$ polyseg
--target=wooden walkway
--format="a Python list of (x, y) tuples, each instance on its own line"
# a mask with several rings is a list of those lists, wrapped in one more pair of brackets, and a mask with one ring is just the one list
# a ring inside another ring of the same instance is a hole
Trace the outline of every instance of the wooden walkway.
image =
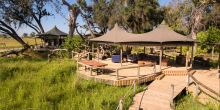
[(172, 99), (173, 99), (178, 95), (186, 88), (187, 82), (186, 80), (187, 76), (165, 76), (163, 79), (154, 81), (150, 84), (145, 92), (137, 93), (133, 99), (133, 105), (128, 109), (131, 110), (138, 110), (139, 106), (140, 108), (140, 110), (169, 110), (171, 109), (170, 105), (170, 101), (172, 96), (172, 91), (171, 84), (175, 85), (174, 86), (174, 94)]

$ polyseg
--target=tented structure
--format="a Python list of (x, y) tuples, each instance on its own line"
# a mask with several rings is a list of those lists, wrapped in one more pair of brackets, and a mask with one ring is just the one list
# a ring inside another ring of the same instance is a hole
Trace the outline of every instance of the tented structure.
[(47, 46), (60, 46), (63, 42), (65, 37), (67, 37), (67, 33), (63, 32), (60, 30), (55, 26), (55, 27), (50, 30), (49, 31), (42, 34), (36, 35), (38, 36), (42, 39), (43, 39), (46, 44), (47, 42)]
[[(124, 45), (129, 45), (148, 46), (160, 46), (160, 66), (161, 64), (163, 53), (163, 47), (170, 46), (193, 46), (195, 42), (193, 39), (175, 32), (170, 28), (167, 25), (163, 24), (160, 25), (151, 31), (147, 33), (141, 34), (136, 34), (130, 33), (121, 28), (116, 24), (113, 29), (109, 31), (105, 34), (102, 36), (95, 38), (89, 40), (93, 42), (104, 43), (108, 43)], [(122, 49), (121, 51), (121, 57), (122, 55)], [(188, 65), (187, 64), (186, 62), (186, 68)], [(192, 56), (190, 57), (193, 57), (193, 53)], [(192, 50), (193, 52), (193, 47)], [(121, 61), (122, 63), (122, 60)]]
[(90, 39), (90, 41), (106, 43), (112, 43), (132, 45), (151, 45), (155, 46), (160, 45), (192, 45), (194, 44), (194, 40), (186, 36), (180, 35), (182, 34), (177, 33), (167, 26), (168, 25), (162, 24), (158, 26), (158, 27), (151, 31), (147, 33), (141, 34), (134, 34), (126, 32), (125, 30), (121, 28), (116, 24), (114, 28), (102, 36), (92, 39)]

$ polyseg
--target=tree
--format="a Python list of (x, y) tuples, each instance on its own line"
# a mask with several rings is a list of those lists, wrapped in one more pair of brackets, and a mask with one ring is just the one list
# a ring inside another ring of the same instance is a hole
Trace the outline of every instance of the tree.
[(219, 29), (215, 27), (208, 27), (210, 28), (206, 31), (199, 32), (197, 35), (197, 38), (201, 45), (201, 46), (203, 49), (206, 48), (209, 50), (212, 50), (212, 57), (214, 53), (214, 49), (217, 45), (218, 43), (219, 45), (220, 39), (220, 29)]
[(46, 16), (47, 16), (51, 15), (46, 11), (45, 7), (46, 5), (50, 0), (1, 0), (0, 3), (0, 32), (9, 35), (16, 40), (26, 48), (27, 48), (31, 47), (23, 41), (16, 32), (15, 30), (19, 28), (20, 26), (25, 24), (26, 25), (33, 29), (38, 33), (43, 33), (44, 31), (43, 27), (41, 23), (41, 19)]
[(215, 20), (219, 19), (219, 17), (214, 17), (213, 15), (218, 15), (220, 14), (216, 14), (220, 11), (216, 8), (219, 7), (219, 3), (213, 0), (179, 0), (177, 1), (173, 0), (165, 9), (165, 19), (168, 24), (176, 30), (184, 34), (191, 34), (193, 39), (196, 39), (196, 35), (199, 31), (203, 30), (207, 30), (211, 23), (210, 22), (211, 20), (213, 24), (213, 20), (210, 19), (211, 16), (211, 14), (213, 18), (217, 18)]
[(22, 37), (28, 37), (28, 34), (27, 33), (23, 33)]
[(35, 32), (31, 32), (29, 36), (31, 37), (35, 37), (36, 35), (36, 33)]
[[(130, 30), (134, 33), (140, 33), (147, 32), (153, 29), (154, 26), (156, 26), (161, 23), (161, 22), (163, 18), (162, 10), (159, 6), (159, 3), (155, 0), (110, 0), (110, 3), (106, 0), (101, 0), (94, 4), (94, 21), (96, 21), (98, 25), (103, 26), (111, 28), (113, 27), (115, 23), (117, 23), (122, 26), (128, 30)], [(109, 25), (106, 25), (106, 21), (107, 23)]]
[[(74, 34), (76, 27), (76, 21), (78, 16), (80, 12), (80, 10), (76, 3), (71, 5), (72, 4), (69, 4), (66, 0), (62, 0), (62, 3), (68, 8), (69, 12), (69, 34), (70, 36), (74, 36)], [(80, 0), (77, 1), (79, 2)]]

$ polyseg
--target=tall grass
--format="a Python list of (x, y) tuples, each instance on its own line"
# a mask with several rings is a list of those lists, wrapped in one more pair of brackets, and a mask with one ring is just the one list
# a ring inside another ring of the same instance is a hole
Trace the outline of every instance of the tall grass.
[[(48, 110), (52, 109), (73, 110), (113, 110), (117, 107), (120, 97), (124, 95), (130, 87), (115, 87), (102, 84), (91, 81), (83, 80), (79, 78), (76, 72), (75, 63), (74, 61), (67, 60), (57, 61), (53, 61), (49, 63), (45, 60), (29, 60), (21, 58), (15, 58), (11, 59), (0, 59), (0, 109), (29, 109)], [(130, 91), (124, 105), (127, 110), (132, 101), (132, 91)], [(141, 87), (138, 87), (138, 91), (142, 89)]]
[(220, 110), (220, 105), (217, 103), (209, 103), (205, 105), (200, 103), (201, 102), (196, 101), (198, 100), (191, 95), (189, 94), (184, 96), (183, 96), (177, 101), (176, 106), (176, 110)]

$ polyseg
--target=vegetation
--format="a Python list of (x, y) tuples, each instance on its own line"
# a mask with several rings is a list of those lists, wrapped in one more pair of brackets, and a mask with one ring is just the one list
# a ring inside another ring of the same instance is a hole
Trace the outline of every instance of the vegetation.
[(178, 100), (176, 104), (176, 110), (217, 110), (219, 109), (219, 105), (217, 104), (209, 103), (205, 105), (204, 105), (200, 103), (194, 98), (193, 97), (193, 96), (189, 94), (185, 96), (180, 97), (182, 98)]
[[(129, 87), (116, 87), (85, 80), (80, 79), (76, 73), (75, 62), (71, 60), (61, 60), (53, 61), (49, 63), (45, 60), (39, 59), (35, 59), (13, 58), (11, 59), (0, 59), (0, 66), (1, 64), (0, 73), (0, 109), (61, 109), (68, 110), (72, 109), (85, 110), (109, 110), (116, 109), (120, 98), (128, 91)], [(131, 103), (132, 99), (133, 91), (131, 90), (125, 100), (124, 106), (127, 109)], [(138, 87), (138, 90), (141, 90), (141, 87)]]
[(220, 29), (219, 29), (215, 27), (208, 27), (210, 28), (206, 31), (203, 31), (198, 33), (197, 38), (201, 45), (203, 49), (205, 48), (211, 50), (214, 46), (215, 48), (216, 44), (220, 42)]
[(78, 36), (72, 37), (68, 36), (65, 40), (64, 44), (64, 48), (66, 48), (69, 52), (74, 51), (79, 51), (80, 48), (83, 44), (84, 43), (82, 39), (80, 39), (82, 38)]
[(51, 0), (1, 0), (0, 3), (0, 33), (3, 33), (8, 35), (15, 39), (16, 41), (20, 43), (23, 47), (27, 48), (31, 47), (26, 43), (25, 43), (17, 33), (16, 30), (20, 28), (23, 25), (25, 25), (31, 28), (38, 33), (44, 33), (44, 29), (41, 22), (44, 17), (51, 15), (47, 10), (45, 7), (50, 1)]
[[(0, 36), (0, 43), (2, 43), (6, 44), (6, 47), (2, 46), (0, 46), (0, 50), (3, 49), (17, 48), (21, 48), (23, 46), (15, 40), (11, 38), (1, 38)], [(25, 42), (30, 45), (35, 45), (35, 38), (23, 38), (24, 42)], [(41, 41), (41, 40), (37, 38), (36, 41), (38, 45), (43, 43)]]

